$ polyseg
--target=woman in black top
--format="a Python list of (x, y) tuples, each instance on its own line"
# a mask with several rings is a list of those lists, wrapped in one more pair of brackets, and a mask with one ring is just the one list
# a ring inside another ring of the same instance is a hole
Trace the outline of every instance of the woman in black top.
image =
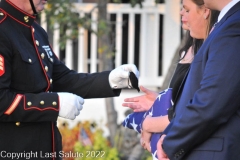
[[(197, 29), (205, 31), (206, 35), (200, 35), (201, 39), (196, 39), (192, 38), (189, 31), (186, 32), (186, 36), (187, 36), (185, 44), (180, 51), (180, 59), (178, 63), (175, 71), (170, 83), (169, 88), (172, 88), (172, 96), (173, 102), (177, 102), (177, 96), (181, 91), (181, 86), (184, 85), (184, 78), (187, 74), (191, 63), (195, 55), (205, 39), (209, 33), (219, 13), (216, 11), (212, 11), (208, 10), (212, 13), (207, 17), (203, 17), (207, 20), (205, 28), (199, 28)], [(143, 129), (141, 137), (142, 146), (150, 152), (150, 146), (145, 144), (149, 144), (151, 133), (162, 132), (166, 127), (170, 123), (167, 114), (166, 116), (156, 117), (146, 117), (143, 123)], [(122, 105), (133, 109), (134, 113), (135, 112), (147, 111), (151, 107), (155, 100), (158, 95), (158, 93), (147, 89), (140, 85), (140, 89), (146, 94), (141, 96), (130, 98), (126, 98), (124, 103)], [(182, 19), (182, 25), (183, 29), (187, 27), (187, 23), (186, 12), (187, 14), (189, 9), (185, 5), (181, 11)], [(193, 8), (192, 11), (193, 13)]]

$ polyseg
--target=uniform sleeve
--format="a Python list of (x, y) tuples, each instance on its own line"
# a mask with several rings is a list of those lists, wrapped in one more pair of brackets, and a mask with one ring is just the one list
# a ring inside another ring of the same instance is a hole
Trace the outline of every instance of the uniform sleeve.
[(13, 71), (11, 65), (13, 62), (13, 54), (12, 47), (10, 41), (6, 37), (3, 32), (0, 32), (0, 105), (0, 121), (9, 122), (14, 122), (19, 121), (23, 122), (52, 121), (56, 121), (58, 116), (59, 107), (58, 96), (56, 93), (52, 93), (42, 92), (37, 94), (20, 92), (15, 91), (11, 86), (11, 77), (14, 73), (14, 69)]
[(106, 71), (98, 73), (91, 73), (93, 74), (85, 73), (78, 73), (75, 71), (69, 69), (60, 61), (55, 57), (53, 73), (53, 91), (56, 92), (70, 92), (78, 95), (86, 99), (87, 98), (102, 98), (118, 96), (120, 95), (121, 89), (112, 89), (110, 86), (108, 78), (109, 76), (110, 71)]

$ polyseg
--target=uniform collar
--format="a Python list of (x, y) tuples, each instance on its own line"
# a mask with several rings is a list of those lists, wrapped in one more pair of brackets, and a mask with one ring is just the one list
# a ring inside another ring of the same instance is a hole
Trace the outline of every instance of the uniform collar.
[(31, 26), (36, 18), (36, 17), (27, 13), (16, 6), (11, 2), (8, 0), (1, 0), (0, 4), (0, 8), (4, 10), (7, 14), (9, 16), (18, 22), (26, 26)]

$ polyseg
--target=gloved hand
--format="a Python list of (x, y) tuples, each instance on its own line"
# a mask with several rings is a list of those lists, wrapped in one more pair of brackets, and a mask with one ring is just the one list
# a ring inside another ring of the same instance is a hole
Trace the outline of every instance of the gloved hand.
[(137, 68), (134, 64), (126, 64), (122, 65), (116, 68), (110, 72), (109, 77), (109, 81), (111, 88), (116, 89), (124, 88), (129, 87), (129, 88), (131, 87), (131, 83), (129, 79), (129, 72), (133, 72), (136, 76), (138, 79), (139, 77), (139, 72)]
[(79, 115), (81, 110), (82, 110), (84, 102), (84, 99), (79, 96), (76, 95), (71, 93), (63, 92), (58, 92), (60, 107), (59, 112), (59, 116), (65, 118), (73, 120)]

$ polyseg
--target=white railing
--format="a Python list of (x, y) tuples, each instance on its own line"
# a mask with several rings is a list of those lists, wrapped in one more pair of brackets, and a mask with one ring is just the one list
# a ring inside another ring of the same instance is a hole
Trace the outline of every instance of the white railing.
[[(135, 15), (139, 14), (141, 18), (140, 28), (139, 55), (140, 84), (152, 87), (160, 87), (171, 63), (174, 54), (180, 42), (180, 4), (181, 6), (180, 0), (166, 0), (165, 4), (155, 4), (153, 0), (148, 0), (143, 3), (143, 7), (141, 8), (137, 6), (133, 8), (128, 4), (108, 4), (107, 8), (108, 14), (116, 14), (116, 35), (115, 44), (116, 48), (115, 65), (118, 66), (122, 64), (121, 58), (122, 56), (122, 34), (123, 14), (129, 14), (128, 23), (128, 63), (134, 63), (134, 44), (136, 40), (134, 37), (135, 29)], [(90, 64), (90, 72), (92, 73), (97, 71), (97, 66), (98, 62), (97, 57), (97, 38), (95, 34), (91, 33), (91, 41), (90, 43), (91, 51), (90, 55), (91, 59), (87, 59), (88, 49), (87, 51), (88, 42), (86, 41), (87, 37), (87, 31), (83, 28), (79, 28), (78, 47), (78, 72), (87, 72), (88, 64)], [(68, 67), (72, 69), (74, 59), (72, 41), (68, 39), (66, 46), (66, 53), (65, 62)], [(97, 5), (93, 3), (75, 3), (77, 9), (81, 18), (86, 13), (88, 13)], [(159, 15), (163, 15), (163, 26), (162, 49), (162, 61), (159, 62), (159, 42), (160, 20)], [(53, 47), (55, 54), (59, 55), (59, 46), (58, 42), (59, 36), (59, 30), (54, 30), (53, 35)], [(93, 22), (97, 20), (97, 8), (91, 14)], [(44, 20), (44, 16), (42, 16), (43, 27), (47, 29), (47, 25)], [(159, 75), (159, 63), (162, 64), (162, 68), (161, 75)], [(92, 29), (97, 29), (97, 23), (92, 23)]]

